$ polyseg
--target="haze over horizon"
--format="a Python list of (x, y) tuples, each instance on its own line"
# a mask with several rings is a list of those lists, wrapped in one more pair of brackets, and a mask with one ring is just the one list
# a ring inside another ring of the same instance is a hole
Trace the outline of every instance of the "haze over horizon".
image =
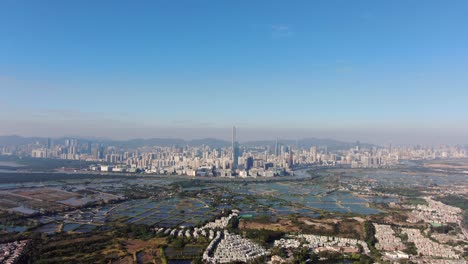
[[(408, 136), (408, 134), (399, 137), (399, 140), (394, 140), (396, 133), (390, 134), (383, 131), (373, 133), (369, 131), (365, 134), (359, 131), (352, 133), (348, 131), (346, 134), (335, 131), (319, 131), (277, 130), (273, 131), (266, 129), (238, 129), (238, 138), (239, 142), (262, 141), (272, 141), (276, 139), (283, 140), (299, 140), (315, 138), (322, 140), (333, 140), (346, 142), (350, 143), (358, 141), (382, 146), (393, 145), (424, 145), (428, 146), (445, 145), (466, 145), (465, 134), (455, 135), (449, 139), (443, 137), (436, 133), (430, 134), (426, 133), (423, 138), (417, 133)], [(139, 139), (176, 139), (191, 140), (214, 139), (227, 141), (231, 141), (231, 127), (227, 128), (163, 128), (154, 130), (145, 128), (144, 133), (134, 133), (135, 136), (114, 137), (106, 136), (104, 132), (103, 136), (71, 133), (67, 134), (58, 134), (50, 133), (50, 129), (43, 133), (29, 134), (5, 134), (0, 136), (11, 136), (32, 137), (53, 138), (57, 139), (64, 138), (74, 138), (109, 141), (110, 140), (123, 141)], [(187, 136), (187, 130), (191, 130), (191, 135)], [(125, 134), (131, 132), (124, 130)]]
[(328, 138), (353, 142), (357, 140), (377, 144), (468, 144), (468, 138), (468, 20), (468, 1), (458, 1), (442, 4), (438, 1), (296, 1), (292, 2), (266, 1), (217, 2), (213, 1), (144, 1), (137, 3), (118, 1), (19, 1), (5, 0), (0, 5), (0, 135), (12, 135), (52, 137), (73, 136), (118, 139), (143, 138), (210, 138), (229, 139), (232, 124), (239, 128), (239, 141), (281, 138)]

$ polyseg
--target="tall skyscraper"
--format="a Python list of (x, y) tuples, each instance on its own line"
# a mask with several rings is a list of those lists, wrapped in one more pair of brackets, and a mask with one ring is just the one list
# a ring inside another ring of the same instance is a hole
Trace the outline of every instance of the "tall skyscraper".
[(245, 166), (247, 170), (249, 170), (253, 167), (254, 163), (254, 158), (252, 157), (248, 157), (246, 160), (246, 166)]
[(99, 159), (100, 158), (99, 153), (99, 147), (96, 147), (93, 151), (93, 158), (95, 159)]
[(292, 167), (294, 164), (293, 156), (293, 152), (291, 147), (289, 147), (289, 158), (288, 162), (289, 168), (293, 168)]
[(276, 138), (275, 147), (275, 156), (278, 156), (279, 155), (279, 151), (278, 138)]
[(89, 140), (87, 143), (87, 152), (88, 154), (92, 154), (92, 144)]
[(50, 138), (48, 138), (47, 141), (47, 149), (51, 149), (53, 145), (52, 139)]
[(317, 148), (316, 146), (312, 146), (310, 152), (311, 154), (312, 162), (316, 162), (317, 160)]
[(232, 167), (233, 169), (237, 169), (238, 165), (238, 155), (239, 153), (236, 138), (236, 128), (237, 127), (233, 126), (232, 131)]

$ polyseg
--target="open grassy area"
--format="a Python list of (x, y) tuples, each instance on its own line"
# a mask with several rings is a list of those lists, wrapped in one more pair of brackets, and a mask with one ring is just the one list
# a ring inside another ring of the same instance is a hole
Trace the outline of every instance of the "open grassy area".
[(239, 228), (241, 232), (245, 230), (259, 230), (257, 229), (282, 232), (295, 232), (331, 236), (336, 236), (361, 239), (364, 237), (363, 228), (363, 223), (360, 219), (350, 218), (336, 218), (318, 219), (302, 217), (290, 217), (288, 218), (282, 218), (275, 221), (266, 222), (261, 220), (257, 221), (256, 218), (248, 219), (242, 219), (239, 224)]
[(422, 198), (418, 198), (414, 197), (415, 198), (409, 198), (405, 200), (405, 202), (411, 205), (417, 206), (418, 205), (428, 205), (427, 201)]

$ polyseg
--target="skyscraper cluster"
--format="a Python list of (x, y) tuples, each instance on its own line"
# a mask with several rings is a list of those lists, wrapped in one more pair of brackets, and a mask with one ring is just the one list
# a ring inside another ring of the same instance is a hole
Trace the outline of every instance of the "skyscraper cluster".
[(455, 146), (423, 147), (419, 146), (390, 147), (365, 147), (358, 142), (354, 147), (346, 149), (334, 149), (330, 152), (328, 146), (314, 146), (306, 148), (288, 141), (276, 139), (269, 144), (263, 145), (239, 144), (238, 139), (237, 128), (233, 125), (231, 143), (221, 147), (215, 147), (206, 145), (190, 146), (146, 146), (136, 147), (132, 149), (124, 146), (115, 146), (99, 143), (74, 139), (55, 140), (49, 139), (33, 144), (13, 146), (0, 146), (0, 154), (7, 155), (29, 155), (35, 158), (48, 158), (91, 161), (96, 163), (92, 170), (99, 170), (99, 163), (112, 164), (104, 171), (142, 171), (150, 173), (187, 175), (196, 176), (228, 176), (251, 177), (263, 176), (267, 177), (291, 174), (296, 169), (311, 166), (346, 166), (358, 168), (377, 168), (391, 166), (397, 164), (402, 160), (434, 159), (441, 158), (459, 158), (468, 157), (466, 148)]

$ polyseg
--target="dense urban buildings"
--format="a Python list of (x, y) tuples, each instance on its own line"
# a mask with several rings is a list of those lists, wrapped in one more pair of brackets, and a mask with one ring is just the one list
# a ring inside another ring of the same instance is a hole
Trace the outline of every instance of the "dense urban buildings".
[[(239, 142), (238, 128), (232, 127), (231, 142), (199, 139), (198, 143), (157, 139), (157, 144), (122, 142), (110, 142), (69, 138), (54, 139), (38, 138), (23, 144), (0, 146), (0, 232), (7, 238), (0, 241), (6, 263), (20, 263), (30, 257), (43, 260), (49, 258), (49, 242), (59, 259), (82, 257), (64, 243), (86, 240), (77, 251), (86, 253), (89, 260), (113, 263), (130, 260), (135, 252), (145, 252), (140, 257), (152, 262), (179, 261), (183, 258), (200, 263), (288, 263), (323, 260), (395, 263), (465, 263), (468, 239), (466, 198), (467, 194), (467, 146), (380, 146), (363, 143), (329, 142), (329, 146), (316, 141), (279, 139), (257, 142)], [(93, 254), (94, 247), (103, 249)], [(112, 254), (117, 249), (123, 253)]]
[(239, 144), (237, 140), (236, 127), (232, 127), (232, 145), (216, 146), (202, 145), (144, 146), (131, 148), (74, 139), (62, 139), (63, 143), (51, 144), (51, 139), (27, 145), (1, 148), (0, 153), (4, 155), (26, 155), (35, 158), (48, 158), (96, 162), (89, 169), (94, 171), (111, 172), (139, 172), (159, 174), (219, 177), (272, 177), (292, 174), (294, 169), (313, 165), (326, 166), (347, 166), (353, 168), (379, 168), (393, 166), (404, 160), (428, 160), (467, 157), (468, 153), (465, 147), (457, 146), (376, 146), (372, 145), (363, 147), (357, 142), (353, 148), (328, 150), (327, 146), (312, 146), (308, 148), (291, 144), (289, 139), (282, 143), (279, 139), (263, 145)]
[(467, 264), (468, 256), (468, 1), (372, 1), (251, 1), (66, 1), (2, 0), (0, 10), (0, 264), (289, 264), (330, 263), (363, 264)]

